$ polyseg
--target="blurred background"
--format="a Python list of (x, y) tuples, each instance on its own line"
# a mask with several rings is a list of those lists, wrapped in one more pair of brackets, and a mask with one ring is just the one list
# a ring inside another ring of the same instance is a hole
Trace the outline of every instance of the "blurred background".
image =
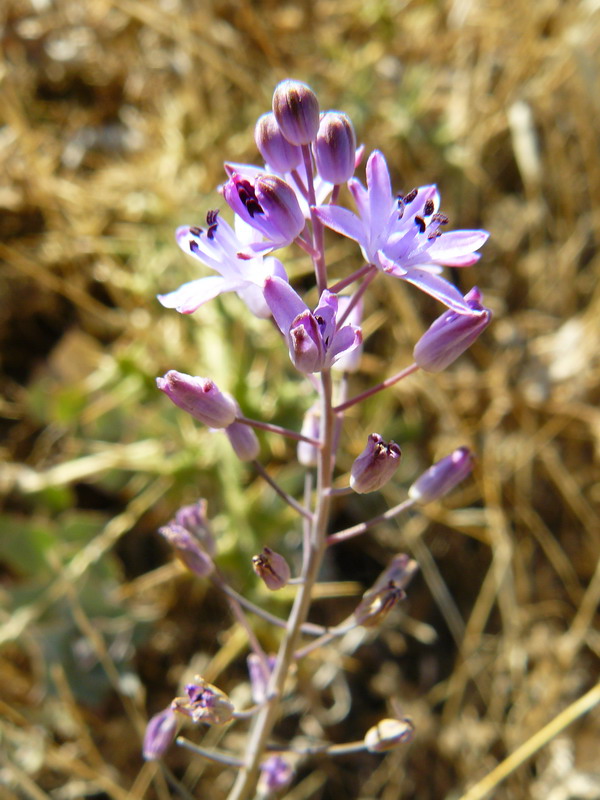
[[(224, 439), (196, 425), (155, 389), (154, 378), (171, 368), (212, 378), (237, 397), (246, 415), (296, 428), (312, 400), (270, 326), (246, 314), (236, 296), (226, 296), (184, 319), (154, 299), (201, 273), (173, 242), (178, 224), (202, 224), (207, 210), (224, 205), (214, 189), (223, 179), (223, 160), (258, 162), (252, 129), (278, 81), (289, 76), (311, 83), (323, 107), (347, 111), (367, 152), (379, 147), (388, 159), (396, 191), (437, 182), (451, 228), (484, 227), (492, 233), (479, 265), (451, 276), (464, 292), (477, 283), (495, 320), (471, 351), (443, 374), (414, 376), (348, 413), (340, 468), (347, 470), (372, 430), (401, 444), (405, 458), (398, 478), (379, 495), (342, 500), (335, 508), (334, 530), (367, 518), (404, 499), (407, 486), (431, 461), (466, 443), (479, 455), (475, 475), (443, 501), (379, 528), (332, 551), (312, 619), (333, 625), (351, 611), (394, 552), (410, 552), (422, 567), (405, 603), (380, 629), (321, 652), (297, 687), (311, 699), (309, 711), (299, 704), (278, 734), (353, 741), (381, 717), (408, 713), (417, 727), (414, 742), (384, 757), (369, 754), (302, 764), (288, 798), (457, 798), (597, 683), (599, 670), (600, 400), (600, 204), (600, 7), (597, 1), (286, 0), (6, 0), (2, 5), (0, 96), (0, 337), (2, 370), (0, 494), (0, 783), (7, 798), (165, 798), (171, 796), (161, 769), (140, 759), (144, 720), (167, 705), (192, 669), (246, 703), (245, 638), (216, 591), (180, 570), (156, 530), (183, 504), (205, 496), (219, 544), (219, 564), (239, 590), (283, 616), (292, 594), (265, 597), (250, 568), (249, 557), (267, 543), (294, 559), (300, 541), (296, 518), (249, 467), (237, 463)], [(598, 711), (591, 700), (568, 728), (562, 720), (491, 794), (500, 800), (600, 798)], [(366, 299), (364, 368), (351, 381), (356, 393), (409, 364), (414, 342), (441, 309), (418, 292), (380, 276)], [(174, 747), (165, 762), (193, 796), (225, 797), (232, 776)], [(261, 434), (261, 460), (290, 492), (303, 485), (291, 445)], [(331, 274), (340, 277), (361, 264), (351, 242), (329, 237)], [(299, 282), (308, 265), (292, 250), (284, 263)], [(210, 746), (221, 733), (190, 728), (185, 735)], [(265, 648), (277, 647), (274, 631), (256, 624)], [(233, 732), (226, 747), (242, 746)]]

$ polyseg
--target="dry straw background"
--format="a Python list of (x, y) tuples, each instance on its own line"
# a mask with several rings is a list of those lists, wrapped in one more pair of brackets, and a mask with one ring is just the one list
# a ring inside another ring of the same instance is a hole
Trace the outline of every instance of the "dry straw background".
[[(219, 539), (221, 565), (243, 591), (282, 614), (288, 600), (263, 597), (247, 562), (262, 541), (293, 552), (296, 523), (263, 483), (211, 437), (157, 397), (153, 378), (169, 368), (210, 375), (238, 396), (247, 414), (294, 426), (309, 403), (273, 335), (229, 297), (184, 320), (160, 307), (153, 296), (197, 274), (172, 241), (176, 224), (201, 222), (223, 177), (222, 160), (256, 161), (251, 128), (277, 81), (289, 75), (312, 83), (324, 107), (341, 108), (353, 117), (360, 141), (387, 154), (398, 190), (436, 181), (453, 227), (486, 227), (492, 235), (480, 266), (454, 276), (464, 291), (477, 282), (495, 313), (494, 326), (445, 375), (413, 378), (349, 416), (346, 468), (372, 429), (398, 441), (405, 451), (401, 478), (382, 497), (340, 504), (336, 528), (367, 517), (402, 498), (406, 485), (433, 459), (464, 442), (479, 454), (475, 476), (446, 500), (335, 551), (324, 576), (345, 597), (319, 600), (315, 615), (330, 623), (344, 616), (394, 552), (410, 550), (423, 568), (401, 612), (389, 618), (378, 640), (369, 635), (323, 654), (310, 706), (283, 735), (325, 736), (339, 742), (357, 738), (378, 718), (401, 708), (416, 724), (415, 742), (389, 755), (311, 762), (302, 767), (288, 798), (569, 800), (600, 797), (598, 754), (600, 547), (600, 360), (600, 205), (600, 7), (597, 0), (498, 0), (253, 2), (249, 0), (6, 0), (2, 5), (0, 111), (0, 334), (2, 357), (2, 525), (0, 535), (0, 792), (3, 798), (168, 798), (164, 774), (138, 756), (144, 720), (171, 700), (190, 665), (243, 699), (245, 640), (215, 593), (183, 576), (155, 532), (181, 503), (206, 495)], [(356, 391), (408, 364), (412, 344), (437, 310), (423, 297), (381, 277), (367, 304), (368, 346)], [(230, 779), (176, 748), (165, 761), (194, 797), (224, 798)], [(300, 486), (288, 446), (264, 435), (261, 456), (289, 489)], [(333, 269), (341, 276), (357, 255), (332, 236)], [(188, 735), (209, 744), (215, 734), (189, 731)], [(295, 277), (306, 268), (300, 259), (288, 262)], [(266, 646), (274, 646), (273, 632), (258, 628)]]

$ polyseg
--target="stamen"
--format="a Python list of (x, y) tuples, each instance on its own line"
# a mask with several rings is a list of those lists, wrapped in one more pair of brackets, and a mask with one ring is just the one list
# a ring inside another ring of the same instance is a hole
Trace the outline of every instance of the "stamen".
[(203, 229), (197, 226), (191, 226), (189, 229), (190, 234), (194, 235), (195, 236), (201, 236), (203, 232)]
[(199, 246), (197, 242), (193, 240), (189, 242), (189, 248), (192, 253), (197, 254), (198, 254), (199, 250)]
[(434, 208), (434, 203), (432, 199), (431, 198), (426, 201), (424, 208), (423, 215), (425, 216), (429, 216), (433, 214)]
[(443, 214), (438, 212), (432, 216), (432, 222), (436, 222), (440, 225), (444, 225), (448, 224), (449, 220), (447, 216)]
[(244, 180), (239, 180), (236, 186), (239, 198), (246, 208), (252, 218), (256, 214), (260, 214), (264, 213), (262, 208), (256, 197), (253, 186), (248, 181)]
[(418, 216), (415, 216), (414, 221), (415, 223), (419, 228), (420, 233), (424, 233), (427, 227), (425, 221), (422, 217)]
[(405, 204), (410, 204), (416, 197), (418, 193), (418, 189), (414, 188), (406, 195), (405, 195), (403, 199)]

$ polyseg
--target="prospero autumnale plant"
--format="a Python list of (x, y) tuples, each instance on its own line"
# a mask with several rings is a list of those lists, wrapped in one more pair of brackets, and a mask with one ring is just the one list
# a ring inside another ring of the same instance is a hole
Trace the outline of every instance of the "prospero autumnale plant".
[[(440, 211), (440, 195), (433, 184), (394, 195), (384, 154), (374, 150), (366, 161), (366, 185), (353, 175), (364, 157), (349, 117), (338, 111), (320, 112), (317, 96), (306, 84), (288, 79), (275, 88), (272, 110), (259, 118), (254, 134), (264, 165), (225, 163), (227, 180), (219, 190), (233, 213), (233, 226), (216, 210), (207, 211), (205, 224), (180, 227), (175, 236), (182, 250), (217, 274), (192, 281), (159, 298), (162, 305), (188, 315), (223, 292), (235, 292), (250, 313), (276, 324), (299, 380), (307, 380), (315, 401), (295, 431), (244, 417), (236, 400), (209, 378), (169, 371), (156, 383), (172, 402), (209, 428), (224, 431), (239, 459), (249, 462), (296, 513), (303, 532), (301, 554), (289, 554), (295, 570), (270, 541), (252, 559), (253, 570), (272, 592), (291, 584), (296, 592), (287, 620), (277, 616), (239, 595), (218, 567), (218, 548), (212, 534), (206, 500), (180, 509), (161, 531), (187, 569), (223, 592), (247, 634), (249, 649), (247, 665), (253, 703), (249, 708), (236, 708), (227, 694), (198, 675), (172, 703), (148, 722), (143, 753), (148, 760), (158, 760), (174, 742), (183, 720), (203, 726), (248, 726), (244, 747), (211, 749), (179, 737), (178, 743), (234, 772), (229, 800), (277, 795), (291, 782), (299, 762), (316, 753), (334, 756), (362, 750), (382, 752), (411, 739), (412, 723), (401, 715), (387, 718), (365, 732), (363, 740), (344, 744), (282, 742), (274, 737), (274, 727), (285, 715), (297, 665), (358, 626), (375, 627), (403, 597), (418, 564), (406, 554), (396, 554), (350, 616), (328, 630), (308, 621), (325, 551), (417, 505), (441, 498), (472, 471), (472, 454), (463, 446), (433, 465), (413, 483), (404, 502), (345, 530), (330, 532), (332, 496), (376, 492), (393, 477), (401, 458), (400, 446), (376, 433), (365, 435), (365, 448), (354, 461), (346, 487), (333, 487), (338, 450), (344, 446), (343, 413), (349, 408), (405, 379), (417, 370), (440, 372), (461, 355), (488, 325), (491, 315), (476, 287), (464, 295), (441, 275), (443, 266), (466, 267), (475, 264), (488, 234), (482, 230), (447, 231), (448, 218)], [(365, 292), (380, 272), (382, 280), (401, 280), (437, 299), (446, 308), (414, 346), (414, 362), (361, 394), (348, 398), (349, 374), (359, 369), (363, 338), (360, 325)], [(254, 427), (296, 440), (298, 461), (305, 469), (304, 497), (296, 499), (279, 486), (259, 460), (259, 446)], [(358, 243), (365, 264), (349, 275), (330, 275), (324, 244), (324, 227)], [(284, 266), (272, 253), (290, 245), (298, 246), (313, 265), (316, 289), (308, 301), (290, 284)], [(265, 653), (247, 614), (259, 615), (280, 632), (277, 653)], [(344, 185), (353, 199), (354, 209), (339, 205)]]

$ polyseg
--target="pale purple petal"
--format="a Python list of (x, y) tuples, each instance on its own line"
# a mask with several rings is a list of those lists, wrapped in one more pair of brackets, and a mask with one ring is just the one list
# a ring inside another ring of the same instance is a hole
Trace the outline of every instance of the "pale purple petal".
[(367, 190), (357, 178), (352, 178), (347, 184), (350, 191), (353, 196), (359, 215), (365, 225), (369, 225), (370, 213), (369, 194)]
[(290, 285), (280, 278), (276, 277), (270, 277), (265, 280), (264, 287), (264, 297), (278, 326), (282, 333), (287, 336), (293, 321), (300, 314), (308, 310), (308, 308), (299, 296)]
[(210, 276), (186, 283), (170, 293), (157, 296), (160, 303), (166, 308), (173, 308), (181, 313), (190, 314), (197, 310), (200, 306), (224, 292), (231, 291), (236, 291), (244, 285), (242, 281), (235, 281), (219, 276)]
[(472, 315), (478, 315), (480, 312), (468, 306), (460, 292), (450, 283), (442, 277), (420, 269), (411, 268), (405, 275), (398, 275), (401, 279), (407, 281), (440, 301), (450, 308), (461, 314)]
[(366, 169), (370, 206), (370, 215), (371, 227), (386, 225), (390, 214), (393, 198), (389, 171), (384, 157), (380, 151), (374, 151), (368, 159)]
[(360, 346), (363, 340), (361, 329), (352, 325), (346, 325), (337, 332), (334, 337), (327, 354), (329, 365), (336, 361), (338, 356), (344, 355), (348, 354)]
[(314, 209), (314, 213), (321, 221), (324, 225), (333, 230), (366, 246), (368, 241), (365, 235), (363, 226), (357, 216), (352, 212), (342, 207), (325, 205)]
[(435, 260), (445, 263), (444, 259), (448, 258), (452, 259), (469, 255), (480, 248), (485, 243), (489, 237), (489, 232), (482, 230), (458, 230), (445, 233), (435, 239), (428, 248), (429, 255)]
[(457, 256), (453, 258), (445, 258), (432, 259), (435, 264), (451, 267), (468, 267), (473, 265), (479, 261), (482, 255), (478, 253), (472, 253), (464, 256)]

